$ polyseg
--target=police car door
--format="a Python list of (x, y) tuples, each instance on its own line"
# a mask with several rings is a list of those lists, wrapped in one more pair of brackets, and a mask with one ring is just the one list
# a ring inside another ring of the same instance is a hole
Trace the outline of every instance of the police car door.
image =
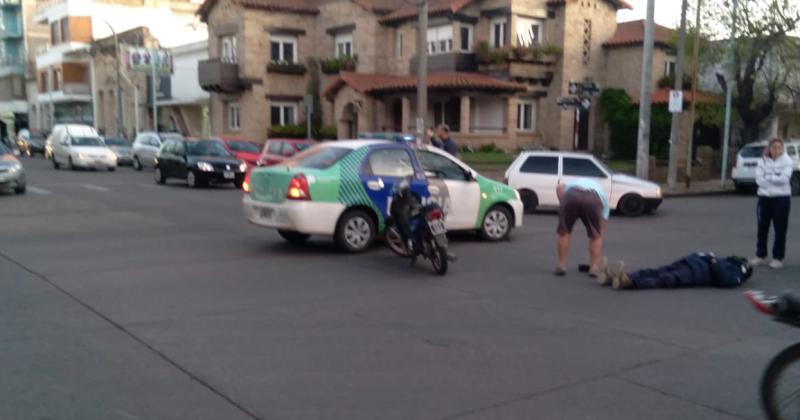
[(432, 200), (436, 200), (442, 207), (446, 216), (445, 220), (447, 229), (458, 230), (474, 229), (480, 205), (480, 188), (471, 173), (453, 160), (449, 155), (426, 150), (418, 150), (417, 155), (429, 181), (429, 189)]
[(364, 160), (361, 171), (361, 180), (365, 190), (375, 206), (380, 210), (384, 217), (388, 217), (394, 187), (402, 178), (413, 178), (411, 188), (421, 199), (425, 200), (427, 196), (425, 192), (427, 185), (424, 179), (416, 179), (416, 174), (414, 161), (407, 146), (387, 144), (373, 148)]

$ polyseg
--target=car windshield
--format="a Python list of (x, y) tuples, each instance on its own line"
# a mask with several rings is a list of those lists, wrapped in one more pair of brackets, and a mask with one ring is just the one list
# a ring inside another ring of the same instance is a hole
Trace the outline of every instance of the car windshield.
[(203, 140), (205, 141), (191, 142), (187, 142), (187, 154), (193, 156), (211, 156), (228, 157), (232, 156), (219, 141), (211, 140)]
[(351, 149), (339, 147), (317, 147), (298, 154), (294, 157), (286, 161), (285, 165), (292, 167), (296, 167), (316, 169), (325, 169), (333, 165), (346, 155), (351, 152)]
[(258, 147), (254, 144), (247, 141), (229, 141), (227, 144), (231, 150), (241, 152), (259, 153), (260, 151)]
[(72, 137), (71, 142), (72, 146), (103, 146), (104, 144), (103, 140), (97, 137)]
[(126, 146), (129, 144), (124, 140), (126, 139), (115, 139), (111, 138), (113, 139), (106, 139), (106, 144), (110, 146)]
[(761, 145), (756, 146), (749, 146), (745, 147), (740, 151), (740, 155), (744, 158), (750, 158), (759, 157), (763, 155), (764, 150), (765, 146)]

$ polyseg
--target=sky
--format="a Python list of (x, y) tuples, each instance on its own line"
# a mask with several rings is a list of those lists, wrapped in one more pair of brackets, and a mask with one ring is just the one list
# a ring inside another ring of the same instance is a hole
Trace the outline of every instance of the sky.
[[(674, 28), (679, 26), (680, 20), (681, 3), (680, 0), (655, 0), (655, 11), (654, 15), (656, 23), (665, 26)], [(647, 0), (626, 0), (633, 8), (633, 10), (619, 10), (617, 16), (617, 21), (621, 22), (646, 19)], [(690, 0), (690, 7), (696, 3), (696, 0)]]

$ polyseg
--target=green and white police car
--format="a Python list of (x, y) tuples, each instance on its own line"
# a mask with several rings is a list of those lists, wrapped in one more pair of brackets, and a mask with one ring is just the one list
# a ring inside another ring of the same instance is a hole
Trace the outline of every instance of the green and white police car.
[(478, 231), (485, 240), (498, 241), (507, 238), (513, 228), (523, 225), (523, 206), (517, 191), (503, 184), (481, 176), (461, 161), (438, 149), (428, 146), (412, 150), (408, 145), (381, 140), (347, 140), (319, 144), (276, 166), (252, 169), (244, 183), (243, 209), (245, 217), (254, 224), (276, 229), (284, 239), (294, 242), (305, 241), (311, 235), (333, 236), (337, 244), (349, 252), (363, 252), (385, 228), (394, 186), (400, 179), (411, 179), (411, 188), (424, 202), (435, 201), (443, 207), (446, 227), (452, 231)]

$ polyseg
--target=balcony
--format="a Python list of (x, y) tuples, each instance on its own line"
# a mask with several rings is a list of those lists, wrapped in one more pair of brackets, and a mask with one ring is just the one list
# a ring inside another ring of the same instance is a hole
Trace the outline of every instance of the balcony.
[(239, 67), (237, 63), (224, 62), (219, 59), (200, 60), (198, 67), (198, 80), (201, 87), (205, 91), (221, 93), (237, 93), (243, 91), (245, 86), (239, 75)]
[[(428, 55), (428, 72), (473, 72), (477, 70), (477, 63), (474, 54), (470, 53), (454, 52), (449, 53)], [(410, 65), (410, 74), (416, 74), (418, 66), (418, 59), (415, 55), (411, 60)]]

